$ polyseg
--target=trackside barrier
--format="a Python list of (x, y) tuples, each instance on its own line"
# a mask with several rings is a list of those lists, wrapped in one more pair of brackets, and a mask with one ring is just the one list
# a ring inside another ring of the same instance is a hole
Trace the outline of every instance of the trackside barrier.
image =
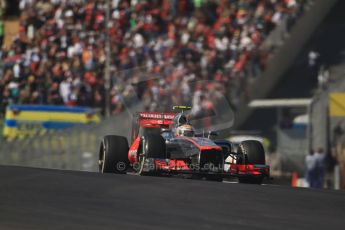
[(72, 170), (93, 171), (98, 170), (98, 149), (102, 137), (109, 134), (122, 135), (129, 137), (130, 133), (130, 120), (128, 113), (125, 112), (116, 116), (103, 121), (99, 124), (83, 125), (72, 128), (59, 131), (52, 131), (46, 132), (44, 136), (35, 136), (23, 139), (16, 139), (9, 141), (0, 138), (0, 165), (14, 165), (47, 168)]

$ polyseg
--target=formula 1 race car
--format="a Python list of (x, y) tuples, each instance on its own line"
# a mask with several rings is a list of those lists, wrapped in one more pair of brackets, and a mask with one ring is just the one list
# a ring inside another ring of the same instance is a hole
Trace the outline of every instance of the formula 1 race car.
[(238, 177), (240, 183), (250, 183), (261, 184), (264, 178), (269, 178), (269, 166), (265, 164), (265, 155), (263, 146), (260, 142), (252, 140), (247, 140), (240, 143), (237, 152), (233, 152), (233, 147), (232, 143), (226, 140), (212, 140), (211, 138), (217, 135), (215, 132), (204, 132), (200, 134), (195, 133), (184, 111), (191, 107), (181, 106), (175, 106), (174, 109), (183, 110), (179, 113), (139, 112), (133, 121), (132, 130), (132, 143), (130, 147), (126, 137), (113, 135), (108, 135), (104, 137), (100, 145), (99, 154), (99, 171), (102, 173), (122, 173), (133, 172), (139, 175), (158, 175), (162, 176), (183, 175), (198, 179), (204, 178), (208, 180), (221, 181), (225, 178), (232, 177)]

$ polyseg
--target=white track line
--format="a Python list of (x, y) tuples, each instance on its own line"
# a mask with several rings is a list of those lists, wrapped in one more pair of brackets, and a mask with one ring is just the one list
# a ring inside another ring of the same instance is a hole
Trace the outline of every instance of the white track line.
[(223, 183), (235, 184), (239, 184), (238, 183), (237, 181), (223, 181)]

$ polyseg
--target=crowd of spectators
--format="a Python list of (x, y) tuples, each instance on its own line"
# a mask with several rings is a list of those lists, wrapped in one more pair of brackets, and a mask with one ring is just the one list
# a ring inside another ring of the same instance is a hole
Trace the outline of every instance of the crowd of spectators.
[(112, 81), (110, 102), (113, 114), (121, 111), (125, 101), (132, 101), (136, 98), (142, 100), (147, 110), (164, 110), (174, 104), (193, 104), (195, 114), (213, 107), (220, 96), (226, 95), (234, 106), (238, 105), (238, 100), (241, 94), (246, 93), (247, 82), (261, 74), (272, 51), (263, 49), (261, 44), (273, 29), (286, 17), (297, 18), (303, 11), (303, 5), (307, 0), (156, 0), (110, 0), (109, 34), (106, 27), (107, 0), (20, 0), (21, 13), (19, 34), (13, 41), (12, 47), (2, 47), (0, 54), (1, 66), (0, 79), (0, 98), (2, 111), (7, 104), (15, 103), (28, 104), (81, 105), (105, 108), (105, 90), (106, 42), (108, 33), (110, 41), (110, 73)]

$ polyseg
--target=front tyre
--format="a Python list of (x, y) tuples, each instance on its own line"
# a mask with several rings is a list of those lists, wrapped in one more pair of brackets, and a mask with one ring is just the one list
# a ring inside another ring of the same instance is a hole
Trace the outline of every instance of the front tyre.
[[(242, 141), (238, 148), (238, 153), (241, 157), (242, 164), (254, 164), (265, 165), (266, 163), (265, 158), (265, 154), (264, 149), (261, 143), (261, 142), (253, 140)], [(239, 180), (240, 183), (258, 184), (262, 184), (263, 178), (262, 176), (257, 177), (247, 176), (245, 177), (240, 177)]]
[(143, 136), (141, 141), (139, 154), (138, 157), (139, 168), (137, 170), (137, 174), (140, 175), (152, 175), (156, 173), (156, 170), (155, 165), (150, 165), (150, 163), (145, 163), (147, 159), (165, 159), (169, 158), (169, 157), (166, 150), (166, 146), (164, 138), (160, 135), (153, 134), (149, 134), (144, 136)]
[(128, 154), (129, 148), (128, 142), (126, 137), (119, 136), (113, 135), (108, 135), (103, 138), (100, 146), (99, 155), (99, 172), (104, 173), (114, 173), (121, 174), (126, 173), (129, 166)]

